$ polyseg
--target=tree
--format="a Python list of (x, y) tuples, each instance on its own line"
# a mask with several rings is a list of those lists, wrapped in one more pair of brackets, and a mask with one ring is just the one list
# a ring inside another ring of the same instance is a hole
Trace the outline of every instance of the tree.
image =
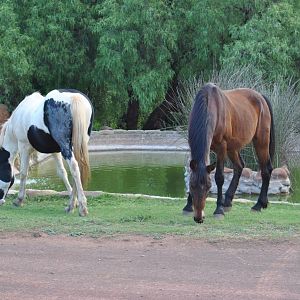
[(218, 69), (220, 64), (219, 59), (225, 45), (232, 41), (230, 30), (231, 26), (239, 26), (246, 23), (256, 12), (262, 10), (269, 1), (264, 1), (264, 5), (250, 0), (213, 0), (205, 0), (199, 1), (195, 0), (179, 1), (170, 1), (169, 8), (175, 23), (178, 37), (176, 51), (173, 52), (172, 61), (172, 68), (174, 72), (173, 79), (170, 81), (169, 88), (165, 96), (165, 100), (152, 112), (144, 126), (144, 129), (157, 129), (163, 127), (168, 122), (172, 112), (177, 110), (176, 103), (176, 91), (181, 82), (201, 75), (208, 79), (213, 69)]
[(257, 72), (264, 75), (265, 79), (273, 81), (279, 80), (280, 78), (299, 77), (300, 73), (299, 69), (300, 59), (300, 21), (299, 16), (300, 10), (293, 5), (293, 1), (280, 1), (280, 3), (276, 3), (269, 6), (267, 10), (262, 14), (257, 14), (248, 22), (242, 27), (232, 26), (231, 31), (233, 42), (225, 46), (225, 48), (221, 58), (223, 65), (229, 64), (236, 65), (251, 65), (255, 67)]
[(112, 105), (117, 113), (121, 113), (125, 106), (127, 106), (127, 116), (134, 116), (126, 120), (128, 129), (137, 129), (139, 110), (146, 115), (165, 95), (169, 82), (173, 75), (173, 71), (171, 67), (171, 53), (176, 47), (176, 34), (175, 25), (164, 1), (160, 0), (141, 1), (137, 0), (107, 0), (98, 6), (98, 19), (94, 27), (93, 31), (99, 40), (95, 64), (93, 80), (96, 86), (104, 86), (105, 93), (112, 99)]
[(31, 87), (30, 77), (33, 71), (26, 53), (30, 40), (27, 35), (22, 35), (18, 27), (17, 16), (14, 12), (13, 6), (10, 1), (5, 1), (0, 4), (0, 81), (0, 97), (1, 103), (7, 103), (11, 110), (19, 101), (23, 99), (24, 95), (30, 91)]
[(208, 79), (212, 70), (218, 70), (224, 66), (253, 65), (257, 73), (266, 74), (266, 79), (275, 80), (279, 77), (300, 77), (300, 54), (299, 21), (300, 5), (298, 0), (257, 1), (249, 0), (103, 0), (92, 1), (84, 0), (61, 1), (47, 0), (3, 0), (0, 5), (0, 101), (11, 104), (11, 109), (28, 94), (37, 90), (45, 93), (54, 88), (68, 87), (77, 88), (90, 96), (96, 109), (97, 124), (132, 129), (139, 127), (147, 129), (160, 128), (166, 125), (172, 110), (176, 109), (175, 99), (177, 89), (181, 82), (201, 75)]
[[(35, 88), (43, 93), (56, 88), (71, 87), (75, 87), (86, 93), (88, 86), (86, 78), (89, 73), (90, 64), (87, 58), (88, 47), (89, 47), (86, 35), (85, 24), (89, 12), (79, 0), (67, 1), (51, 1), (29, 0), (19, 3), (16, 1), (23, 33), (30, 37), (30, 44), (28, 48), (27, 55), (35, 71), (32, 76), (32, 82)], [(26, 11), (26, 15), (22, 15), (24, 11)]]

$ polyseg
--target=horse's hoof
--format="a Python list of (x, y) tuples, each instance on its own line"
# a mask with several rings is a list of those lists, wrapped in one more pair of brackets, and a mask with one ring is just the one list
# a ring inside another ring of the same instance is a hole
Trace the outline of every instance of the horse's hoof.
[(222, 206), (218, 206), (214, 212), (214, 215), (223, 215), (223, 217), (225, 213), (224, 212), (224, 208)]
[(230, 212), (232, 208), (232, 206), (225, 206), (223, 207), (224, 211), (225, 212)]
[(79, 214), (82, 218), (83, 217), (88, 215), (88, 211), (86, 207), (79, 210)]
[(3, 199), (1, 200), (0, 201), (0, 205), (3, 205), (5, 202), (5, 200)]
[(257, 212), (255, 213), (260, 212), (261, 212), (261, 206), (256, 204), (257, 205), (254, 205), (251, 209), (252, 212)]
[(13, 201), (13, 205), (17, 207), (22, 207), (23, 205), (23, 201), (19, 199), (15, 199), (17, 200)]
[(71, 206), (66, 206), (68, 207), (65, 207), (65, 212), (68, 213), (73, 213), (74, 212), (74, 208), (69, 207)]
[(214, 214), (215, 219), (222, 220), (224, 219), (224, 214)]

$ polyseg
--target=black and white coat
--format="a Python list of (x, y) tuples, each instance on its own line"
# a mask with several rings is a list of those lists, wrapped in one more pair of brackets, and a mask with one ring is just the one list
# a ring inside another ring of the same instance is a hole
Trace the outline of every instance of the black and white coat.
[[(44, 97), (40, 93), (36, 92), (26, 97), (16, 108), (9, 119), (3, 126), (0, 138), (0, 146), (2, 147), (0, 151), (0, 204), (5, 203), (5, 197), (14, 180), (13, 165), (16, 156), (19, 152), (21, 161), (20, 170), (20, 185), (18, 197), (14, 203), (16, 205), (22, 205), (25, 195), (25, 186), (28, 170), (30, 154), (35, 150), (44, 153), (52, 153), (56, 162), (58, 173), (63, 180), (70, 195), (70, 202), (67, 211), (72, 211), (75, 206), (78, 197), (80, 215), (87, 215), (87, 203), (86, 198), (83, 192), (81, 181), (80, 162), (74, 153), (76, 151), (83, 151), (87, 155), (87, 145), (91, 131), (93, 116), (93, 109), (90, 101), (87, 96), (76, 90), (53, 90)], [(66, 171), (63, 165), (62, 157), (67, 161), (71, 174), (74, 180), (74, 189), (72, 189), (68, 180)], [(88, 156), (87, 159), (84, 164), (88, 164)]]

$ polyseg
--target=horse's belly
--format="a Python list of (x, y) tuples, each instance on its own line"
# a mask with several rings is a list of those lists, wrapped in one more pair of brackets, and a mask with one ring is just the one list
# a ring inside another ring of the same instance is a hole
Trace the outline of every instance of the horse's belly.
[(33, 148), (42, 153), (49, 153), (60, 152), (61, 150), (59, 146), (55, 140), (51, 137), (51, 135), (33, 125), (28, 129), (27, 136), (29, 141)]

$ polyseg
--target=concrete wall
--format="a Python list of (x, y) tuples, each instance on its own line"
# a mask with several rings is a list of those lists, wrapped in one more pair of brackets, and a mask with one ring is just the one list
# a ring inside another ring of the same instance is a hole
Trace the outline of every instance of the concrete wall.
[(125, 130), (102, 130), (97, 132), (95, 131), (92, 132), (91, 137), (89, 144), (89, 151), (127, 150), (140, 150), (163, 151), (188, 151), (188, 144), (186, 139), (184, 133), (180, 133), (176, 131), (169, 131), (151, 130), (147, 131), (139, 130), (133, 130), (129, 131)]

